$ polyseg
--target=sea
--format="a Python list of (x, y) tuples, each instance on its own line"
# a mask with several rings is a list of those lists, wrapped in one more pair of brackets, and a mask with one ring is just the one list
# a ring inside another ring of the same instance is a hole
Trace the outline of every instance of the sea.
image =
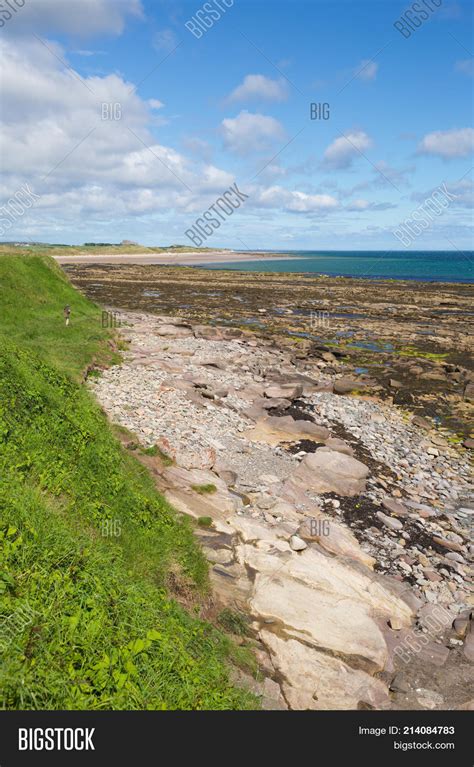
[(265, 258), (261, 260), (218, 263), (204, 266), (209, 269), (225, 269), (266, 272), (301, 273), (371, 279), (413, 280), (431, 282), (455, 282), (470, 283), (474, 281), (474, 250), (456, 251), (349, 251), (271, 250), (273, 251), (251, 251), (256, 252), (287, 255), (290, 257), (277, 259)]

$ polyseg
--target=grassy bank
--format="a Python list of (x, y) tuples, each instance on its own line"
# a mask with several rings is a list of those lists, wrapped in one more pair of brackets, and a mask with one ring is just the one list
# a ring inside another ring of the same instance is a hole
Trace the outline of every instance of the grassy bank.
[[(78, 380), (92, 357), (103, 360), (111, 356), (107, 330), (101, 327), (101, 311), (74, 290), (50, 259), (1, 256), (0, 265), (0, 705), (7, 708), (252, 708), (256, 701), (245, 692), (233, 688), (228, 681), (228, 659), (245, 662), (227, 637), (185, 611), (168, 595), (168, 583), (180, 584), (193, 598), (197, 608), (207, 586), (207, 565), (195, 543), (190, 522), (177, 516), (156, 490), (142, 466), (122, 450), (99, 407)], [(65, 304), (71, 305), (71, 326), (65, 327), (62, 312)]]

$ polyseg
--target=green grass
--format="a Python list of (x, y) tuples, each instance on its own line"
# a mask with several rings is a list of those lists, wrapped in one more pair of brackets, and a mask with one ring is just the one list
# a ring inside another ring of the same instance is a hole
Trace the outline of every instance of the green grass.
[(213, 494), (217, 491), (217, 487), (213, 484), (209, 483), (210, 484), (192, 485), (191, 484), (191, 488), (197, 493), (201, 495), (209, 494)]
[(213, 521), (211, 517), (205, 516), (200, 516), (202, 517), (198, 517), (197, 523), (199, 527), (209, 528), (213, 526)]
[[(45, 257), (24, 257), (0, 255), (0, 332), (24, 349), (38, 351), (43, 359), (78, 380), (82, 372), (94, 357), (98, 361), (114, 360), (113, 355), (105, 342), (112, 337), (110, 330), (102, 327), (102, 312), (78, 291), (74, 290), (60, 268), (52, 259)], [(64, 307), (68, 304), (71, 308), (70, 326), (66, 327), (63, 314)]]
[[(156, 491), (148, 471), (121, 446), (89, 391), (77, 381), (92, 356), (107, 358), (107, 332), (100, 327), (100, 310), (75, 291), (54, 265), (44, 258), (1, 258), (0, 263), (0, 617), (0, 708), (100, 709), (141, 708), (234, 709), (257, 707), (256, 698), (229, 683), (228, 662), (252, 665), (246, 653), (233, 645), (226, 635), (196, 617), (208, 586), (207, 564), (193, 536), (192, 523), (176, 513)], [(77, 323), (66, 329), (62, 320), (62, 307), (70, 303)], [(173, 593), (191, 608), (189, 613), (172, 598)]]

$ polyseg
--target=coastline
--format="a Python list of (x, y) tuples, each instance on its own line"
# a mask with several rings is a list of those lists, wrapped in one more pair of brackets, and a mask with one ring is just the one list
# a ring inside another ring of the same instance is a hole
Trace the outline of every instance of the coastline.
[(128, 310), (179, 317), (183, 320), (244, 329), (302, 355), (328, 360), (336, 367), (342, 365), (354, 388), (393, 402), (422, 417), (431, 419), (455, 432), (462, 441), (474, 438), (469, 422), (472, 413), (474, 318), (472, 312), (473, 286), (463, 283), (434, 283), (394, 280), (383, 281), (277, 272), (268, 273), (236, 270), (188, 268), (182, 265), (104, 264), (63, 264), (72, 282), (98, 304)]
[[(123, 429), (123, 447), (135, 453), (140, 445), (144, 465), (152, 471), (158, 489), (177, 510), (197, 522), (195, 533), (209, 562), (213, 599), (249, 620), (248, 636), (253, 639), (264, 678), (258, 690), (263, 696), (264, 708), (301, 710), (356, 709), (365, 700), (373, 710), (451, 708), (466, 705), (461, 682), (468, 672), (473, 647), (456, 639), (450, 624), (470, 614), (468, 586), (469, 528), (471, 514), (468, 451), (445, 440), (433, 424), (427, 427), (391, 403), (342, 388), (344, 361), (302, 353), (250, 330), (190, 321), (181, 316), (127, 310), (109, 305), (105, 315), (120, 319), (125, 350), (122, 362), (88, 379), (88, 385), (109, 418)], [(442, 611), (443, 619), (423, 653), (400, 653), (400, 644), (425, 632), (432, 609)]]
[(71, 264), (126, 264), (149, 265), (172, 265), (181, 266), (192, 265), (197, 266), (207, 264), (219, 264), (245, 262), (268, 260), (286, 260), (292, 257), (291, 254), (277, 254), (270, 252), (264, 254), (256, 252), (244, 252), (214, 251), (201, 253), (197, 251), (181, 253), (169, 251), (161, 253), (145, 254), (141, 253), (107, 254), (98, 254), (90, 253), (67, 256), (52, 255), (60, 265)]

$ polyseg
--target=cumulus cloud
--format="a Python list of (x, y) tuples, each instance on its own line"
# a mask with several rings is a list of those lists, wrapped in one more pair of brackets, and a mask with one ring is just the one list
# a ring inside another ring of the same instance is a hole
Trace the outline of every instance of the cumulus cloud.
[(286, 100), (288, 96), (288, 90), (286, 81), (282, 78), (278, 80), (273, 80), (262, 75), (258, 74), (249, 74), (244, 79), (242, 83), (236, 87), (228, 97), (227, 102), (231, 103), (240, 101), (257, 100), (273, 101), (280, 102)]
[(316, 212), (326, 212), (337, 208), (339, 204), (336, 198), (326, 194), (308, 194), (304, 192), (295, 190), (289, 190), (283, 187), (275, 185), (266, 189), (260, 190), (255, 196), (255, 203), (263, 207), (277, 207), (288, 211), (301, 213)]
[[(2, 121), (0, 125), (0, 138), (8, 149), (3, 154), (3, 192), (7, 199), (24, 182), (28, 182), (41, 199), (37, 207), (51, 208), (57, 205), (59, 214), (64, 215), (69, 201), (76, 210), (82, 200), (83, 206), (105, 209), (108, 204), (110, 213), (128, 209), (133, 212), (154, 206), (186, 208), (195, 197), (218, 194), (234, 181), (233, 175), (210, 164), (191, 160), (174, 149), (160, 144), (149, 131), (149, 125), (154, 123), (153, 111), (163, 106), (158, 99), (142, 100), (128, 83), (117, 75), (81, 79), (77, 74), (68, 69), (39, 42), (32, 38), (20, 48), (11, 41), (3, 41), (0, 47), (5, 75), (2, 96)], [(103, 104), (118, 105), (117, 120), (103, 119)], [(55, 50), (62, 60), (65, 54), (58, 45)]]
[[(165, 216), (166, 231), (177, 228), (176, 238), (189, 219), (207, 207), (236, 180), (234, 175), (210, 162), (210, 146), (196, 136), (183, 143), (183, 152), (163, 144), (149, 128), (155, 125), (154, 111), (163, 107), (158, 98), (142, 100), (131, 84), (116, 74), (83, 78), (63, 64), (67, 55), (59, 45), (51, 43), (56, 57), (32, 36), (19, 47), (13, 40), (0, 42), (0, 51), (4, 64), (4, 83), (0, 124), (0, 139), (7, 149), (3, 154), (3, 174), (0, 184), (0, 206), (25, 183), (41, 197), (8, 235), (20, 238), (47, 239), (56, 236), (67, 241), (71, 231), (84, 233), (85, 238), (90, 239), (131, 228), (136, 218), (153, 237), (153, 221), (158, 222)], [(250, 204), (263, 209), (313, 215), (322, 215), (337, 208), (339, 202), (329, 194), (287, 189), (262, 183), (255, 190), (255, 197)], [(257, 148), (283, 135), (283, 129), (274, 118), (243, 113), (228, 125), (228, 139), (234, 148), (247, 151), (249, 142)], [(102, 119), (102, 103), (120, 105), (119, 120)]]
[(326, 167), (334, 169), (342, 169), (350, 167), (354, 159), (366, 150), (372, 146), (372, 140), (364, 131), (352, 131), (334, 140), (327, 148), (324, 153), (323, 163)]
[(250, 113), (242, 110), (237, 117), (224, 119), (220, 125), (225, 147), (238, 154), (244, 155), (250, 152), (263, 151), (269, 148), (274, 142), (284, 140), (285, 132), (279, 121), (272, 117), (256, 113)]
[(45, 33), (50, 34), (64, 33), (76, 37), (92, 37), (103, 34), (119, 35), (123, 31), (127, 16), (143, 18), (143, 8), (141, 0), (27, 0), (24, 6), (14, 13), (9, 21), (6, 30), (8, 36), (33, 32), (39, 34)]
[(464, 128), (462, 129), (454, 129), (446, 131), (438, 131), (430, 133), (424, 136), (418, 147), (418, 153), (423, 154), (429, 154), (441, 157), (445, 159), (449, 159), (468, 156), (474, 149), (474, 128)]

